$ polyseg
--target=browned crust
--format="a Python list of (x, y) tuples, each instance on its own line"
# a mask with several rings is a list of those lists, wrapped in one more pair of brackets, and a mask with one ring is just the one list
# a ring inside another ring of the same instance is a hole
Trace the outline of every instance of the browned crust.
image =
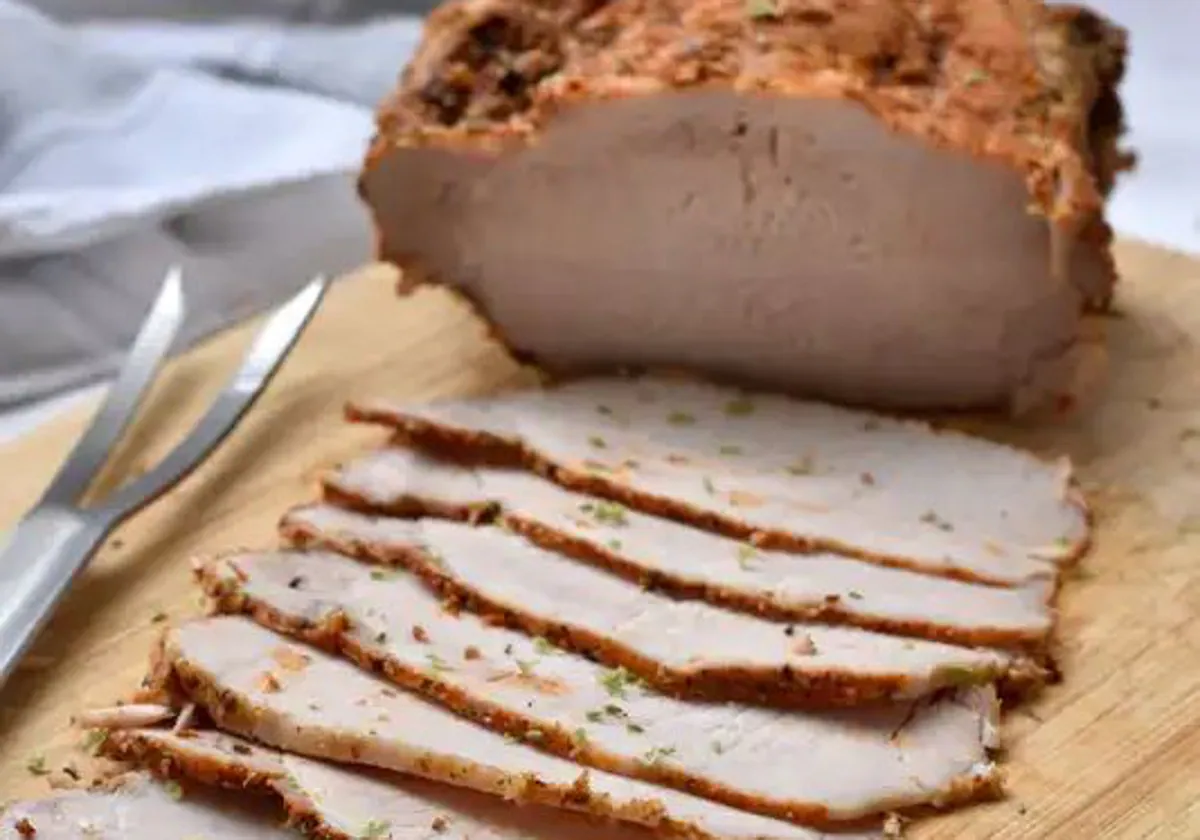
[[(134, 730), (112, 732), (104, 750), (108, 757), (141, 765), (160, 778), (195, 781), (210, 786), (274, 797), (285, 809), (288, 825), (314, 840), (360, 840), (360, 835), (348, 835), (328, 825), (314, 802), (291, 787), (283, 778), (258, 774), (241, 764), (221, 761), (214, 757), (176, 752)], [(658, 803), (639, 801), (629, 808), (615, 809), (607, 797), (590, 792), (585, 773), (570, 787), (552, 786), (530, 776), (512, 777), (510, 800), (573, 811), (589, 816), (628, 821), (651, 828), (660, 836), (692, 840), (720, 840), (690, 824), (667, 817)]]
[[(863, 823), (859, 820), (840, 820), (832, 816), (826, 806), (808, 802), (779, 800), (751, 795), (659, 763), (625, 761), (585, 743), (581, 745), (571, 731), (512, 712), (440, 680), (437, 675), (417, 670), (365, 645), (348, 633), (345, 620), (317, 623), (287, 615), (198, 568), (198, 581), (223, 613), (248, 615), (264, 627), (292, 636), (348, 658), (367, 671), (381, 676), (399, 686), (427, 697), (464, 718), (496, 732), (517, 738), (536, 748), (597, 769), (661, 785), (747, 811), (817, 828), (845, 828)], [(242, 710), (237, 698), (215, 687), (207, 675), (182, 660), (173, 663), (180, 682), (195, 701), (206, 707), (219, 726), (237, 732), (253, 732), (253, 710)], [(998, 772), (987, 776), (959, 778), (936, 801), (942, 807), (999, 797), (1003, 791)], [(875, 814), (913, 809), (906, 803), (882, 801), (875, 805)]]
[[(807, 536), (776, 529), (760, 529), (738, 519), (625, 485), (604, 474), (581, 470), (555, 462), (523, 440), (507, 438), (484, 431), (454, 427), (392, 409), (352, 404), (345, 406), (345, 416), (351, 422), (381, 425), (395, 430), (395, 442), (429, 452), (435, 456), (462, 463), (524, 468), (564, 487), (624, 504), (632, 509), (747, 542), (761, 548), (800, 553), (830, 552), (885, 566), (982, 585), (1012, 588), (1012, 583), (960, 568), (932, 567), (914, 558), (874, 552), (832, 538)], [(1092, 515), (1087, 502), (1071, 480), (1068, 490), (1069, 502), (1088, 520), (1084, 538), (1064, 552), (1062, 567), (1075, 563), (1091, 547)]]
[[(507, 774), (487, 788), (463, 783), (468, 774), (459, 762), (424, 755), (403, 771), (426, 779), (497, 796), (516, 804), (532, 804), (589, 814), (593, 816), (646, 827), (661, 836), (689, 840), (720, 840), (695, 824), (671, 817), (659, 800), (639, 799), (619, 806), (608, 795), (592, 791), (586, 769), (569, 785), (548, 783), (532, 774)], [(184, 688), (190, 700), (202, 706), (220, 729), (253, 738), (257, 724), (257, 712), (242, 701), (236, 693), (222, 689), (212, 675), (182, 657), (173, 658), (173, 680)], [(129, 760), (140, 760), (139, 752), (152, 761), (157, 754), (168, 761), (150, 769), (164, 774), (185, 773), (206, 783), (238, 788), (238, 778), (204, 762), (185, 764), (165, 756), (151, 744), (138, 745), (127, 742), (135, 733), (113, 732), (117, 743), (104, 749)], [(328, 754), (320, 757), (358, 764), (363, 750), (360, 738), (346, 733), (323, 741)], [(282, 627), (295, 625), (285, 616), (275, 616), (276, 629), (334, 651), (336, 645), (325, 626), (308, 625), (285, 631)], [(270, 788), (267, 780), (252, 776), (263, 791), (278, 793), (297, 820), (320, 820), (306, 799), (287, 797), (286, 788)], [(258, 617), (271, 612), (269, 607), (247, 605), (246, 611)], [(329, 834), (332, 839), (343, 835)]]
[(135, 763), (161, 778), (183, 781), (194, 781), (208, 786), (269, 797), (276, 800), (286, 812), (286, 824), (313, 840), (359, 840), (328, 825), (313, 802), (288, 786), (280, 777), (260, 774), (237, 762), (226, 762), (210, 756), (174, 751), (134, 730), (118, 730), (109, 733), (102, 751), (110, 758)]
[[(826, 668), (725, 666), (709, 665), (691, 672), (670, 668), (606, 636), (559, 621), (548, 621), (493, 599), (441, 569), (420, 546), (388, 544), (361, 540), (347, 534), (322, 531), (285, 515), (280, 524), (281, 534), (296, 546), (324, 548), (374, 563), (402, 567), (412, 572), (456, 608), (465, 608), (500, 626), (537, 636), (565, 649), (576, 651), (611, 667), (624, 667), (660, 692), (680, 699), (753, 704), (783, 708), (814, 709), (855, 706), (894, 700), (904, 700), (951, 685), (951, 681), (933, 679), (921, 692), (914, 692), (914, 681), (903, 674), (869, 675)], [(982, 684), (1000, 678), (1004, 669), (982, 669), (971, 677)]]
[(1098, 216), (1117, 173), (1132, 166), (1132, 156), (1117, 148), (1125, 123), (1116, 89), (1125, 73), (1126, 31), (1082, 6), (1047, 7), (1041, 0), (906, 0), (869, 4), (860, 0), (778, 0), (750, 8), (741, 0), (591, 0), (566, 4), (532, 0), (452, 0), (441, 5), (427, 21), (425, 35), (397, 90), (380, 107), (367, 170), (393, 148), (423, 146), (484, 150), (532, 141), (558, 112), (574, 103), (676, 90), (719, 88), (776, 95), (833, 97), (857, 101), (893, 130), (921, 138), (933, 146), (998, 161), (1023, 174), (1035, 208), (1072, 231)]
[(660, 591), (680, 599), (699, 600), (773, 621), (822, 623), (857, 627), (866, 630), (971, 647), (988, 647), (1013, 650), (1036, 656), (1044, 655), (1052, 634), (984, 627), (964, 628), (921, 621), (866, 615), (846, 609), (842, 600), (834, 595), (806, 605), (783, 605), (719, 584), (693, 582), (670, 573), (647, 568), (600, 543), (566, 533), (539, 520), (503, 510), (499, 503), (456, 505), (425, 498), (407, 496), (384, 503), (375, 502), (339, 486), (333, 478), (322, 479), (322, 498), (333, 504), (363, 513), (408, 517), (430, 516), (468, 522), (495, 522), (542, 547), (613, 573), (649, 591)]

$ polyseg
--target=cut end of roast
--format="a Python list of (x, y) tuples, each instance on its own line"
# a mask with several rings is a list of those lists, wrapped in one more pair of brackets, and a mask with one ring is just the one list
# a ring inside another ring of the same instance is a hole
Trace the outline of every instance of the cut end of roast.
[[(631, 34), (598, 46), (583, 22), (555, 37), (540, 31), (535, 3), (451, 3), (430, 23), (425, 47), (381, 118), (381, 130), (362, 178), (362, 192), (375, 215), (382, 257), (403, 267), (414, 280), (446, 284), (473, 302), (517, 356), (564, 375), (627, 368), (681, 368), (736, 382), (848, 403), (908, 409), (1068, 406), (1091, 386), (1103, 357), (1101, 339), (1083, 324), (1087, 308), (1107, 302), (1115, 282), (1102, 201), (1119, 167), (1120, 105), (1113, 92), (1125, 53), (1118, 31), (1091, 17), (1017, 22), (1007, 10), (990, 23), (998, 48), (980, 34), (989, 13), (949, 4), (944, 63), (901, 78), (861, 71), (831, 30), (905, 30), (885, 12), (844, 1), (846, 20), (814, 29), (786, 9), (777, 22), (745, 20), (745, 4), (716, 0), (685, 9), (613, 0), (592, 17), (657, 30), (662, 54), (697, 49), (701, 80), (679, 76), (685, 60), (653, 57)], [(547, 58), (515, 97), (488, 99), (480, 87), (455, 92), (458, 108), (433, 107), (430, 98), (464, 59), (447, 45), (478, 44), (464, 73), (484, 87), (492, 55)], [(1039, 53), (1063, 26), (1079, 28), (1075, 52), (1059, 54), (1063, 79), (1044, 79)], [(1033, 113), (1041, 90), (1076, 130), (1057, 135), (1048, 116)], [(475, 41), (505, 20), (509, 39)], [(903, 36), (936, 41), (938, 23)], [(736, 37), (710, 23), (728, 18), (742, 28)], [(889, 47), (879, 42), (865, 58), (882, 63)], [(814, 58), (824, 38), (829, 57)]]

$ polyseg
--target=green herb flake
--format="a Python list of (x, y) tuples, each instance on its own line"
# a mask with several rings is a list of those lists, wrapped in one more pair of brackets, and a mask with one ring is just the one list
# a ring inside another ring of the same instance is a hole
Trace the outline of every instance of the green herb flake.
[(740, 545), (737, 554), (737, 560), (740, 568), (744, 570), (748, 570), (752, 568), (751, 563), (759, 557), (758, 551), (752, 546), (748, 545)]
[(535, 651), (541, 655), (552, 655), (558, 652), (558, 649), (544, 637), (536, 637), (533, 642)]
[(585, 716), (588, 721), (592, 723), (599, 724), (604, 721), (604, 713), (599, 710), (589, 710)]
[[(755, 404), (748, 398), (740, 398), (727, 402), (724, 408), (725, 413), (730, 416), (746, 416), (752, 414), (755, 410)], [(747, 5), (748, 11), (752, 17), (773, 16), (776, 11), (772, 0), (750, 0)], [(756, 14), (755, 9), (766, 9), (764, 14)]]
[(744, 454), (744, 450), (741, 446), (730, 444), (720, 446), (719, 450), (720, 454), (726, 456), (739, 456)]
[(626, 507), (618, 503), (605, 500), (591, 502), (585, 502), (580, 505), (580, 510), (590, 515), (598, 522), (602, 524), (617, 526), (624, 526), (628, 524)]
[(592, 448), (603, 449), (607, 447), (605, 439), (599, 436), (592, 436), (587, 439)]
[(711, 748), (714, 753), (718, 755), (724, 754), (726, 747), (718, 741), (713, 741), (711, 744)]
[(574, 730), (573, 737), (575, 742), (580, 746), (585, 746), (588, 742), (588, 732), (583, 728), (581, 727)]
[(863, 600), (863, 595), (859, 592), (854, 590), (850, 590), (847, 594), (850, 599), (859, 600)]
[(85, 735), (81, 743), (81, 749), (89, 754), (94, 755), (98, 753), (100, 748), (104, 743), (107, 737), (107, 732), (102, 729), (91, 729)]
[(381, 840), (390, 837), (391, 822), (377, 819), (370, 819), (364, 826), (359, 834), (359, 840)]
[(164, 786), (167, 793), (173, 800), (180, 801), (183, 797), (183, 790), (181, 786), (178, 782), (172, 780), (166, 782)]
[(641, 725), (634, 723), (627, 723), (626, 726), (627, 731), (632, 734), (642, 734), (646, 731)]
[(674, 411), (667, 415), (667, 420), (671, 425), (680, 426), (688, 426), (693, 425), (697, 422), (695, 416), (687, 412), (679, 411)]
[(967, 667), (959, 666), (946, 666), (938, 671), (945, 684), (956, 687), (968, 687), (980, 684), (987, 681), (989, 677), (986, 672), (977, 671)]
[(617, 539), (611, 539), (606, 542), (607, 547), (613, 550), (620, 550), (622, 547), (622, 542)]
[(647, 751), (642, 757), (643, 763), (652, 766), (659, 764), (666, 759), (675, 755), (677, 751), (672, 747), (654, 747)]
[(598, 679), (601, 686), (607, 691), (610, 696), (620, 699), (627, 699), (629, 689), (637, 685), (640, 681), (622, 666), (615, 669), (604, 671)]
[(704, 490), (710, 495), (714, 495), (716, 493), (716, 489), (715, 485), (710, 477), (706, 476), (702, 478)]
[(522, 677), (530, 677), (534, 675), (534, 669), (537, 663), (537, 660), (529, 660), (517, 659), (515, 662)]
[(38, 776), (45, 776), (50, 772), (47, 766), (45, 757), (42, 755), (34, 755), (26, 762), (26, 769), (31, 775)]
[(429, 653), (426, 657), (429, 663), (431, 670), (435, 673), (441, 673), (447, 671), (452, 670), (446, 662), (442, 658), (435, 654)]
[(601, 404), (596, 406), (596, 410), (598, 414), (605, 416), (613, 416), (613, 410), (609, 406)]

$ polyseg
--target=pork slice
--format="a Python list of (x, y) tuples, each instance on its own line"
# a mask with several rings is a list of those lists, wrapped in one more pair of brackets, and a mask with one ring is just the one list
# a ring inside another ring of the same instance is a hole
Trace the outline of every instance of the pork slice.
[[(363, 616), (377, 604), (386, 604), (398, 615), (428, 610), (436, 593), (456, 600), (483, 616), (586, 655), (612, 667), (624, 667), (659, 691), (680, 698), (735, 701), (804, 708), (838, 706), (916, 698), (946, 687), (991, 682), (1014, 666), (1013, 658), (995, 651), (970, 649), (856, 629), (813, 624), (787, 625), (728, 611), (705, 603), (676, 601), (541, 548), (498, 528), (455, 522), (378, 517), (322, 504), (293, 509), (283, 520), (283, 530), (297, 545), (330, 549), (385, 564), (399, 564), (416, 574), (433, 592), (419, 592), (410, 579), (374, 581), (365, 570), (345, 570), (355, 584), (340, 591), (343, 607), (348, 616)], [(277, 580), (288, 572), (286, 562), (270, 576)], [(317, 595), (316, 582), (309, 581), (308, 590)]]
[(1040, 0), (777, 0), (604, 0), (563, 4), (532, 0), (451, 0), (429, 21), (423, 41), (395, 93), (384, 103), (359, 186), (375, 220), (380, 256), (404, 269), (404, 289), (435, 282), (468, 298), (517, 356), (561, 375), (634, 366), (680, 368), (843, 402), (907, 408), (1060, 408), (1078, 398), (1103, 362), (1103, 340), (1082, 313), (1107, 302), (1116, 281), (1103, 205), (1116, 177), (1132, 160), (1118, 146), (1124, 123), (1117, 88), (1125, 67), (1125, 34), (1098, 15), (1077, 7), (1046, 8)]
[(645, 587), (783, 621), (822, 621), (966, 645), (1039, 650), (1045, 648), (1054, 622), (1050, 601), (1055, 589), (1052, 579), (1037, 578), (1009, 587), (985, 586), (885, 567), (829, 552), (799, 554), (748, 548), (745, 543), (574, 492), (521, 470), (470, 466), (434, 459), (411, 449), (390, 446), (337, 468), (323, 479), (326, 496), (341, 505), (371, 512), (469, 519), (497, 517), (502, 524), (541, 545), (622, 576)]
[[(298, 755), (407, 774), (519, 803), (576, 811), (626, 824), (650, 828), (661, 834), (709, 840), (825, 840), (822, 832), (737, 809), (668, 788), (581, 766), (536, 750), (466, 720), (323, 653), (282, 639), (244, 618), (223, 616), (184, 626), (164, 646), (162, 654), (168, 678), (202, 705), (222, 728)], [(290, 679), (280, 680), (281, 661), (291, 662)], [(848, 840), (876, 836), (869, 832), (852, 832)]]
[(16, 803), (0, 811), (0, 840), (172, 840), (199, 840), (205, 838), (228, 840), (292, 840), (298, 835), (282, 827), (263, 811), (247, 807), (236, 799), (200, 789), (183, 792), (173, 787), (167, 788), (144, 773), (130, 773), (99, 789), (63, 791), (42, 799)]
[(1086, 549), (1090, 535), (1088, 511), (1065, 460), (1045, 462), (1028, 453), (963, 434), (935, 430), (922, 422), (896, 420), (816, 403), (758, 395), (687, 380), (602, 378), (582, 381), (556, 388), (513, 391), (487, 398), (408, 405), (364, 403), (350, 407), (350, 418), (393, 426), (414, 443), (465, 459), (517, 462), (567, 486), (767, 547), (804, 551), (826, 549), (893, 566), (979, 582), (1013, 586), (1038, 577), (1053, 578), (1061, 564), (1073, 561)]
[[(685, 790), (735, 807), (808, 824), (854, 819), (894, 808), (969, 799), (995, 792), (1000, 782), (987, 754), (997, 710), (992, 686), (969, 690), (932, 703), (916, 702), (821, 713), (789, 713), (755, 706), (691, 704), (643, 690), (626, 669), (608, 669), (568, 652), (547, 656), (531, 637), (488, 625), (473, 615), (450, 615), (429, 598), (396, 604), (393, 591), (368, 605), (348, 604), (339, 593), (359, 587), (367, 571), (314, 552), (280, 564), (268, 554), (228, 558), (205, 572), (205, 586), (225, 612), (245, 611), (267, 626), (320, 643), (482, 725), (592, 767)], [(261, 571), (270, 566), (290, 576), (273, 578)], [(845, 770), (829, 772), (841, 762)]]
[[(135, 729), (110, 733), (105, 750), (111, 755), (150, 766), (158, 772), (237, 790), (264, 790), (282, 802), (289, 821), (309, 835), (336, 840), (360, 840), (367, 837), (394, 840), (556, 840), (645, 840), (655, 835), (634, 825), (596, 823), (569, 811), (539, 806), (519, 807), (500, 798), (413, 777), (333, 764), (279, 751), (216, 731), (198, 731), (183, 737), (162, 729)], [(818, 834), (808, 831), (808, 837), (816, 840)]]

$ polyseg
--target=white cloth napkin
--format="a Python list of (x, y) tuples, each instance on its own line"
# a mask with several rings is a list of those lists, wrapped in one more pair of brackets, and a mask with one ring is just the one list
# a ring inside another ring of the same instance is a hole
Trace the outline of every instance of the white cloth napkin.
[(342, 272), (370, 257), (370, 232), (352, 182), (372, 130), (373, 105), (392, 85), (419, 36), (419, 22), (410, 16), (341, 27), (250, 21), (204, 25), (138, 21), (66, 26), (10, 0), (0, 0), (0, 406), (39, 397), (108, 373), (126, 348), (168, 264), (182, 263), (191, 307), (185, 338), (190, 341), (280, 299), (317, 272)]

